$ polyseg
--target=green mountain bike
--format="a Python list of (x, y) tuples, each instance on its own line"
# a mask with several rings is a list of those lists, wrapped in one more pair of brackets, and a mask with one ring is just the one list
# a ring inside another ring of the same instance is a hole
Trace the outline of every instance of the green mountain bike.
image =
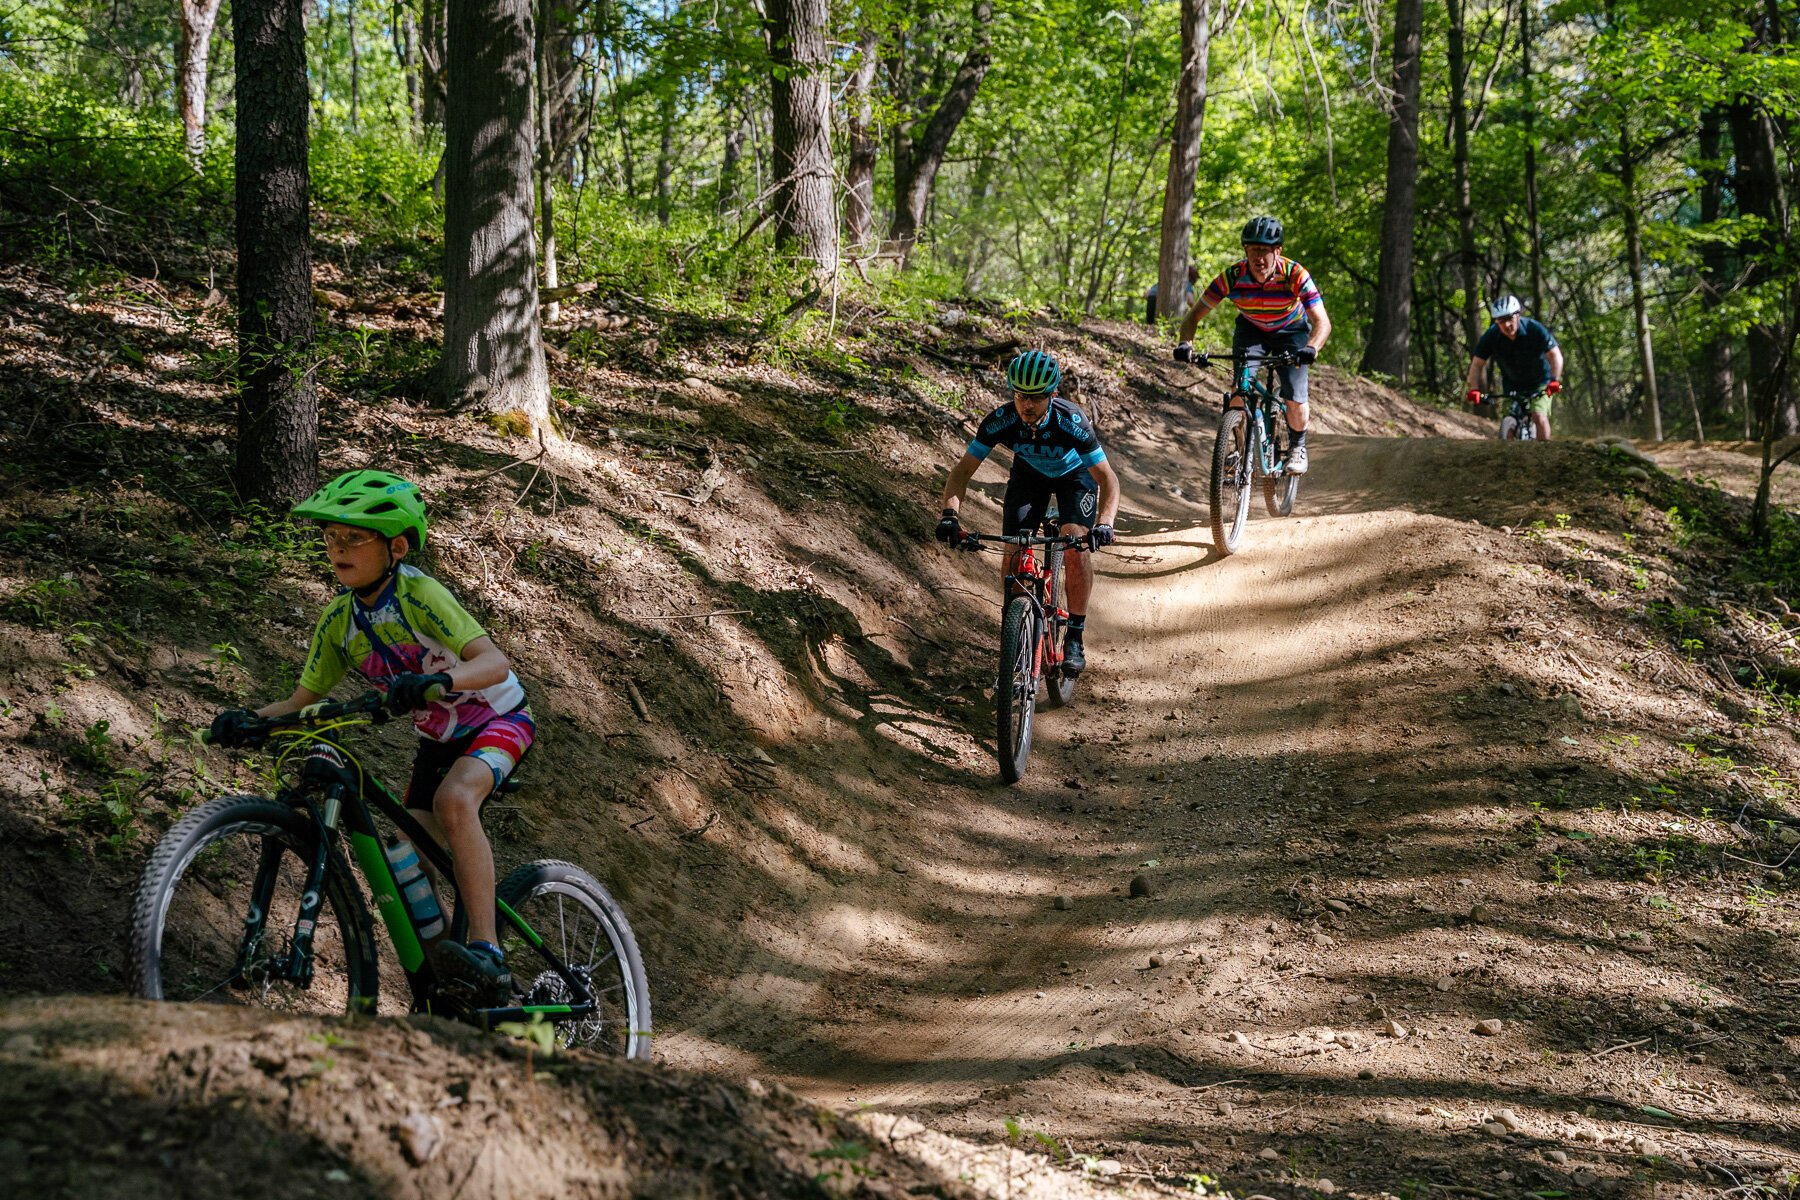
[(1253, 355), (1237, 351), (1230, 354), (1193, 354), (1189, 361), (1203, 366), (1215, 361), (1230, 361), (1235, 367), (1234, 387), (1226, 393), (1214, 446), (1209, 495), (1214, 544), (1225, 556), (1237, 551), (1248, 519), (1253, 489), (1260, 487), (1269, 516), (1290, 516), (1299, 489), (1301, 476), (1286, 472), (1287, 453), (1282, 443), (1287, 427), (1277, 389), (1277, 368), (1300, 364), (1291, 352)]
[[(344, 843), (372, 894), (399, 964), (390, 981), (409, 990), (411, 1011), (443, 1013), (489, 1029), (505, 1022), (549, 1021), (561, 1043), (644, 1060), (650, 1055), (651, 1017), (647, 981), (636, 941), (622, 910), (593, 875), (567, 862), (544, 860), (521, 865), (497, 884), (498, 925), (514, 982), (513, 1004), (472, 1010), (435, 976), (426, 949), (433, 938), (465, 938), (468, 919), (459, 900), (447, 922), (413, 853), (436, 867), (439, 886), (456, 893), (450, 856), (342, 743), (343, 730), (390, 719), (381, 694), (371, 691), (355, 701), (317, 704), (290, 716), (264, 718), (247, 730), (250, 744), (276, 746), (276, 778), (286, 780), (273, 797), (227, 794), (188, 812), (159, 842), (142, 874), (132, 911), (130, 962), (135, 989), (144, 998), (253, 1005), (316, 1014), (376, 1011), (383, 971), (371, 917), (344, 851)], [(378, 811), (402, 835), (383, 838), (374, 819)]]

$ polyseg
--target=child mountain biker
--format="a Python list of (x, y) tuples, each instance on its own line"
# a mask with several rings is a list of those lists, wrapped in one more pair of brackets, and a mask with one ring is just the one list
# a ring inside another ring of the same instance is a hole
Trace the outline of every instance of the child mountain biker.
[(320, 701), (352, 669), (385, 695), (390, 712), (411, 712), (420, 741), (404, 803), (433, 836), (444, 838), (454, 858), (456, 880), (470, 923), (466, 946), (445, 939), (432, 948), (432, 965), (445, 982), (466, 993), (476, 1007), (499, 1007), (511, 999), (511, 978), (497, 940), (494, 855), (479, 821), (482, 803), (516, 767), (534, 739), (535, 725), (522, 688), (505, 655), (443, 585), (402, 560), (424, 546), (427, 526), (425, 504), (415, 484), (384, 471), (362, 470), (342, 474), (292, 510), (295, 517), (320, 522), (326, 551), (342, 590), (327, 606), (314, 631), (305, 665), (291, 697), (254, 710), (231, 709), (220, 712), (210, 725), (213, 741), (227, 746), (245, 743), (252, 719), (291, 714)]
[(1284, 233), (1281, 222), (1270, 215), (1251, 219), (1242, 230), (1244, 258), (1217, 276), (1200, 295), (1184, 319), (1174, 357), (1179, 361), (1189, 361), (1198, 323), (1228, 298), (1238, 310), (1233, 333), (1233, 352), (1253, 351), (1257, 355), (1294, 351), (1300, 365), (1278, 368), (1280, 390), (1292, 442), (1286, 469), (1291, 474), (1304, 474), (1309, 467), (1305, 437), (1308, 426), (1308, 367), (1330, 336), (1332, 326), (1319, 291), (1307, 269), (1281, 255)]
[(1539, 322), (1521, 315), (1521, 302), (1510, 293), (1491, 300), (1488, 307), (1493, 320), (1476, 344), (1466, 382), (1468, 403), (1479, 403), (1489, 361), (1498, 362), (1506, 392), (1532, 397), (1530, 411), (1538, 440), (1551, 440), (1550, 415), (1553, 397), (1560, 392), (1564, 361), (1560, 346), (1548, 328)]
[[(942, 513), (934, 536), (952, 546), (962, 540), (958, 511), (969, 481), (996, 446), (1007, 445), (1015, 454), (1003, 503), (1003, 533), (1010, 536), (1038, 528), (1054, 495), (1062, 521), (1058, 532), (1067, 537), (1086, 537), (1092, 550), (1113, 543), (1119, 484), (1092, 427), (1078, 408), (1056, 395), (1062, 372), (1052, 355), (1031, 349), (1014, 358), (1005, 371), (1014, 400), (987, 413), (961, 459), (951, 470), (941, 497)], [(1077, 675), (1086, 668), (1083, 641), (1093, 578), (1086, 554), (1066, 557), (1066, 588), (1070, 618), (1064, 644), (1064, 670)], [(1017, 568), (1017, 549), (1009, 546), (1002, 567), (1003, 578)]]

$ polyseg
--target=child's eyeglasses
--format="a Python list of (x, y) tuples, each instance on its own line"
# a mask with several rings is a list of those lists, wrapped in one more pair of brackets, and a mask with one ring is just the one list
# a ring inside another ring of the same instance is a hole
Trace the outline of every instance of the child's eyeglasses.
[(369, 533), (343, 534), (327, 532), (322, 535), (326, 547), (333, 550), (354, 551), (379, 540), (378, 535)]

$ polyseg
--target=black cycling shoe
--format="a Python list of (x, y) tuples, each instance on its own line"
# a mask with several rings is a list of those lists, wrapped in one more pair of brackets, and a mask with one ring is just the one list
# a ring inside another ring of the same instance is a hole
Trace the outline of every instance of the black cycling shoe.
[(512, 978), (503, 959), (485, 949), (463, 945), (446, 939), (436, 944), (432, 951), (432, 965), (439, 977), (441, 989), (447, 994), (472, 1008), (494, 1008), (510, 1006), (513, 1001)]
[(1067, 637), (1065, 640), (1062, 666), (1064, 674), (1073, 677), (1083, 672), (1086, 665), (1082, 640), (1077, 637)]

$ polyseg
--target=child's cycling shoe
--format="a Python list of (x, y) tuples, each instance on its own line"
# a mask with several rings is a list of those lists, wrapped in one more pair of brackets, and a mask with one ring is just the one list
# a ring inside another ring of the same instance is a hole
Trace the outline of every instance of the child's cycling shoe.
[(471, 1008), (494, 1008), (508, 1006), (513, 1002), (512, 978), (501, 953), (483, 943), (461, 944), (445, 939), (432, 948), (432, 964), (440, 979), (440, 990)]
[(1074, 637), (1065, 637), (1062, 671), (1070, 677), (1077, 676), (1085, 670), (1086, 665), (1082, 639)]
[(1307, 447), (1303, 444), (1292, 448), (1287, 461), (1286, 468), (1287, 473), (1293, 475), (1301, 475), (1307, 473), (1308, 467), (1308, 460)]

